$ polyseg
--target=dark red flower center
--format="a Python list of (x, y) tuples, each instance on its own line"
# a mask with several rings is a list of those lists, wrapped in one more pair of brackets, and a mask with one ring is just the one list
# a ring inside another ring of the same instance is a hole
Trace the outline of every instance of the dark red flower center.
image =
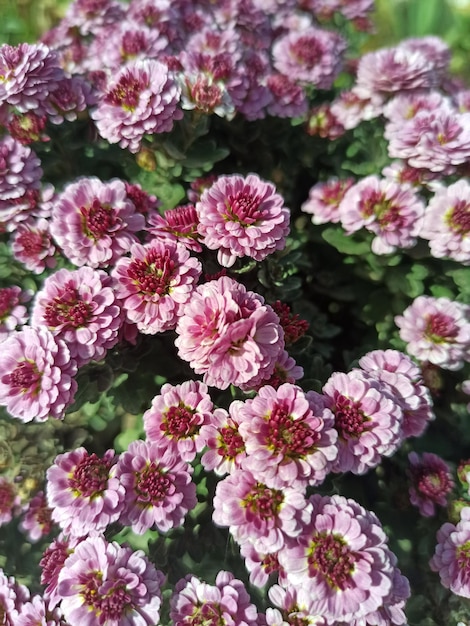
[(419, 468), (417, 472), (413, 472), (413, 482), (415, 482), (417, 490), (418, 491), (430, 499), (435, 501), (440, 499), (451, 491), (453, 484), (448, 474), (444, 469), (438, 470), (425, 468)]
[(39, 392), (41, 379), (41, 374), (38, 370), (36, 365), (34, 362), (25, 360), (18, 363), (16, 367), (6, 378), (10, 386), (18, 389), (23, 393), (29, 392), (36, 395)]
[(245, 227), (255, 224), (262, 216), (262, 211), (260, 208), (262, 201), (260, 197), (256, 195), (252, 195), (243, 190), (233, 195), (229, 195), (225, 201), (225, 211), (223, 215), (224, 219), (228, 221), (234, 221)]
[(281, 571), (281, 566), (279, 562), (278, 558), (276, 554), (267, 554), (262, 561), (262, 566), (265, 572), (269, 575), (273, 573)]
[(466, 578), (470, 577), (470, 541), (468, 541), (461, 545), (462, 546), (457, 546), (455, 551), (458, 568), (461, 573), (465, 572), (465, 576)]
[(269, 417), (268, 428), (268, 433), (266, 439), (268, 446), (274, 453), (283, 455), (284, 457), (293, 458), (305, 457), (312, 452), (320, 437), (319, 433), (313, 431), (305, 421), (294, 419), (282, 405), (278, 404), (274, 407)]
[(162, 432), (167, 436), (173, 437), (177, 439), (190, 438), (197, 434), (200, 428), (200, 417), (195, 414), (195, 410), (181, 402), (176, 406), (171, 406), (164, 414), (164, 418), (161, 427)]
[(452, 229), (458, 233), (462, 236), (466, 236), (470, 231), (470, 204), (462, 200), (456, 203), (456, 206), (452, 210), (449, 216), (448, 222)]
[(362, 411), (360, 402), (354, 401), (339, 393), (335, 400), (335, 406), (333, 409), (335, 416), (335, 427), (339, 434), (344, 439), (355, 438), (360, 436), (365, 429), (368, 419)]
[(110, 588), (105, 595), (99, 593), (90, 598), (90, 604), (95, 607), (98, 616), (99, 614), (100, 622), (104, 624), (108, 621), (115, 620), (117, 624), (121, 619), (134, 605), (133, 599), (127, 590), (125, 581), (118, 581), (115, 585)]
[(362, 200), (360, 209), (363, 217), (367, 218), (373, 215), (376, 217), (377, 221), (381, 227), (385, 227), (393, 223), (398, 229), (402, 224), (404, 219), (400, 212), (400, 206), (396, 204), (392, 200), (388, 198), (381, 192), (373, 191), (365, 196)]
[(104, 101), (109, 104), (120, 107), (127, 111), (131, 112), (135, 110), (138, 105), (142, 91), (147, 88), (149, 82), (140, 77), (133, 76), (131, 73), (123, 75), (116, 86), (111, 89), (105, 96)]
[(10, 512), (13, 506), (15, 498), (15, 493), (13, 485), (7, 482), (3, 482), (0, 486), (0, 513), (6, 513)]
[(314, 38), (307, 36), (302, 36), (289, 47), (291, 53), (296, 59), (298, 63), (308, 68), (314, 68), (322, 58), (323, 52), (321, 45)]
[(32, 258), (38, 257), (45, 249), (48, 243), (48, 238), (47, 233), (45, 233), (34, 231), (24, 231), (17, 236), (16, 240), (16, 244), (22, 248), (23, 253)]
[(70, 283), (65, 286), (62, 294), (54, 299), (46, 305), (44, 313), (44, 320), (49, 328), (56, 328), (63, 325), (74, 328), (86, 326), (92, 316), (92, 308), (90, 304), (80, 300), (80, 294), (73, 284)]
[(170, 288), (170, 282), (174, 272), (175, 267), (175, 263), (172, 259), (169, 250), (161, 253), (151, 248), (148, 252), (145, 260), (137, 259), (133, 260), (128, 269), (128, 275), (139, 289), (140, 292), (145, 294), (162, 296), (168, 293)]
[(191, 616), (187, 616), (184, 621), (189, 626), (225, 626), (226, 622), (223, 616), (221, 607), (218, 604), (210, 602), (206, 602), (203, 604), (195, 607)]
[(147, 44), (146, 38), (144, 34), (140, 32), (126, 32), (123, 38), (121, 49), (121, 56), (123, 60), (128, 60), (132, 58), (137, 56), (141, 52), (145, 51)]
[(95, 453), (85, 456), (82, 460), (78, 462), (69, 481), (70, 488), (74, 491), (76, 496), (84, 496), (92, 499), (101, 496), (107, 486), (112, 461), (99, 458)]
[(245, 451), (245, 447), (243, 439), (239, 433), (237, 426), (225, 426), (220, 429), (220, 446), (217, 451), (219, 455), (229, 459), (234, 459), (237, 455), (242, 453)]
[(309, 569), (313, 576), (320, 575), (331, 588), (345, 590), (349, 583), (354, 566), (355, 560), (354, 555), (350, 550), (345, 541), (338, 535), (323, 532), (315, 534), (310, 544), (308, 559)]
[(90, 206), (80, 207), (79, 210), (82, 216), (83, 231), (86, 236), (96, 241), (100, 239), (105, 235), (109, 235), (115, 228), (118, 222), (115, 210), (108, 205), (101, 204), (99, 200), (95, 198)]
[(256, 483), (243, 500), (243, 505), (249, 512), (263, 520), (268, 520), (277, 517), (281, 506), (284, 500), (284, 496), (282, 491), (268, 488), (266, 485), (260, 483)]
[(52, 545), (45, 550), (39, 564), (42, 570), (40, 583), (44, 585), (48, 585), (53, 582), (62, 568), (65, 561), (72, 552), (68, 547), (67, 542), (56, 541)]
[(19, 301), (18, 296), (15, 292), (15, 290), (7, 287), (7, 288), (0, 289), (0, 322), (5, 320), (11, 313), (14, 306), (18, 304)]
[(135, 473), (135, 482), (134, 489), (136, 496), (137, 503), (142, 506), (147, 507), (160, 504), (168, 494), (173, 492), (175, 488), (171, 479), (155, 462), (149, 462), (143, 470)]
[(454, 320), (451, 316), (439, 312), (428, 315), (424, 335), (431, 341), (436, 344), (445, 343), (453, 343), (455, 338), (458, 334), (459, 330)]
[(167, 230), (177, 237), (190, 237), (196, 239), (200, 238), (197, 229), (198, 219), (196, 210), (193, 204), (191, 204), (180, 206), (165, 212), (165, 219), (168, 225)]
[(196, 108), (207, 113), (213, 112), (216, 107), (222, 103), (222, 92), (219, 86), (213, 83), (205, 76), (198, 76), (196, 80), (193, 84), (187, 83), (190, 99), (195, 104)]

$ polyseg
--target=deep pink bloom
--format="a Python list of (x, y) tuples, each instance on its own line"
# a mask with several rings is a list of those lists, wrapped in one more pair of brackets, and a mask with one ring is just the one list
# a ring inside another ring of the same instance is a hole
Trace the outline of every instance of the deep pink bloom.
[(256, 587), (263, 588), (271, 580), (277, 580), (279, 584), (286, 585), (287, 581), (284, 569), (279, 562), (278, 555), (280, 551), (270, 552), (257, 551), (251, 542), (244, 542), (240, 547), (240, 554), (244, 559), (246, 568), (250, 574), (250, 583)]
[(395, 322), (399, 329), (400, 338), (407, 343), (407, 351), (413, 356), (422, 361), (427, 361), (445, 369), (456, 370), (462, 367), (465, 361), (470, 360), (470, 306), (457, 302), (452, 301), (444, 297), (436, 298), (429, 296), (418, 296), (401, 316), (395, 316)]
[(200, 436), (204, 443), (207, 449), (202, 456), (201, 463), (206, 471), (213, 471), (217, 476), (222, 476), (228, 473), (232, 473), (235, 469), (241, 467), (241, 463), (246, 456), (246, 453), (244, 441), (239, 431), (239, 424), (225, 409), (217, 408), (213, 412), (209, 423), (201, 426)]
[(117, 263), (112, 273), (116, 294), (129, 321), (134, 322), (142, 333), (153, 334), (174, 329), (178, 319), (182, 314), (186, 303), (190, 301), (195, 284), (198, 280), (201, 272), (201, 263), (189, 254), (188, 250), (183, 245), (176, 242), (162, 239), (153, 239), (150, 243), (143, 245), (136, 243), (131, 246), (130, 257), (121, 258)]
[(307, 96), (304, 87), (296, 83), (292, 78), (280, 73), (268, 75), (266, 82), (267, 86), (273, 97), (272, 101), (268, 106), (267, 110), (269, 115), (277, 117), (284, 117), (288, 118), (301, 117), (307, 113), (308, 107)]
[(322, 390), (326, 405), (335, 415), (335, 427), (338, 432), (338, 442), (339, 454), (333, 468), (336, 473), (350, 471), (356, 474), (363, 474), (380, 463), (382, 456), (391, 456), (402, 442), (402, 429), (403, 413), (399, 405), (387, 392), (386, 387), (377, 381), (365, 376), (358, 369), (348, 374), (337, 372), (331, 375)]
[(220, 481), (217, 485), (213, 503), (213, 522), (221, 526), (228, 526), (232, 537), (240, 544), (251, 542), (257, 551), (269, 553), (281, 550), (288, 540), (302, 532), (302, 525), (308, 519), (310, 510), (302, 491), (289, 487), (274, 489), (259, 481), (243, 466), (239, 469), (235, 469), (231, 474)]
[(330, 497), (317, 494), (308, 499), (311, 506), (309, 522), (305, 525), (300, 535), (279, 554), (280, 563), (285, 568), (289, 585), (309, 591), (311, 598), (310, 612), (324, 617), (330, 623), (336, 620), (346, 622), (363, 617), (380, 607), (391, 591), (394, 572), (394, 564), (386, 542), (387, 538), (375, 514), (366, 510), (353, 500), (336, 495)]
[(60, 533), (45, 550), (39, 564), (42, 571), (40, 580), (41, 584), (46, 586), (43, 596), (48, 600), (50, 609), (59, 604), (62, 598), (58, 592), (58, 577), (65, 561), (75, 548), (82, 540), (82, 538), (67, 535)]
[(178, 455), (185, 461), (191, 462), (204, 446), (204, 439), (201, 435), (201, 428), (212, 421), (213, 404), (206, 385), (198, 381), (191, 380), (175, 386), (167, 383), (162, 386), (160, 394), (154, 397), (151, 408), (146, 411), (143, 416), (144, 429), (149, 442), (154, 442), (173, 447)]
[(51, 515), (52, 511), (48, 506), (46, 495), (43, 491), (39, 491), (31, 500), (28, 504), (25, 512), (20, 527), (27, 537), (30, 542), (36, 542), (50, 533), (53, 525)]
[(67, 185), (54, 204), (51, 226), (51, 233), (65, 255), (74, 265), (81, 266), (86, 264), (92, 267), (106, 267), (113, 264), (125, 254), (137, 240), (136, 233), (145, 227), (145, 217), (136, 212), (134, 204), (128, 199), (125, 183), (117, 179), (102, 183), (97, 177), (79, 179)]
[(10, 115), (7, 125), (8, 130), (10, 134), (14, 139), (19, 141), (23, 145), (28, 145), (37, 141), (46, 142), (50, 140), (44, 131), (47, 121), (46, 115), (38, 115), (31, 111), (25, 113), (14, 113)]
[(202, 247), (199, 242), (200, 238), (198, 231), (198, 216), (194, 204), (186, 204), (164, 212), (163, 216), (157, 213), (152, 214), (149, 219), (149, 226), (147, 230), (150, 235), (156, 238), (167, 239), (181, 243), (187, 248), (195, 252), (202, 252)]
[(272, 488), (279, 489), (290, 487), (303, 490), (307, 487), (321, 484), (332, 467), (338, 453), (336, 442), (338, 436), (334, 426), (334, 417), (330, 410), (314, 400), (310, 403), (310, 396), (294, 385), (285, 383), (276, 390), (269, 386), (262, 387), (254, 399), (232, 402), (229, 409), (231, 416), (239, 425), (239, 431), (244, 440), (247, 456), (243, 463), (243, 468), (249, 469), (257, 480)]
[(20, 497), (16, 487), (15, 487), (14, 483), (7, 479), (6, 477), (0, 476), (0, 527), (10, 522), (20, 511)]
[(372, 243), (372, 251), (376, 254), (386, 254), (394, 252), (398, 248), (409, 248), (415, 245), (421, 228), (425, 209), (424, 204), (411, 187), (372, 175), (364, 178), (350, 188), (345, 194), (340, 203), (338, 211), (341, 223), (349, 235), (363, 228), (365, 228), (376, 235)]
[(29, 291), (24, 291), (18, 286), (0, 288), (0, 342), (7, 338), (12, 332), (19, 329), (27, 323), (29, 315), (24, 304), (30, 300), (32, 293)]
[(108, 525), (118, 520), (124, 505), (124, 489), (116, 476), (116, 467), (117, 457), (114, 450), (109, 450), (100, 458), (94, 453), (89, 453), (82, 447), (74, 450), (58, 455), (53, 464), (47, 471), (47, 497), (49, 506), (52, 510), (52, 518), (64, 532), (80, 537), (104, 532)]
[(416, 452), (412, 452), (408, 455), (409, 463), (409, 475), (411, 483), (409, 491), (410, 499), (411, 503), (418, 508), (421, 515), (425, 517), (432, 517), (436, 512), (436, 505), (444, 508), (447, 504), (448, 497), (454, 486), (454, 482), (448, 465), (438, 456), (432, 453), (423, 453), (420, 457)]
[(134, 551), (129, 547), (124, 547), (115, 542), (109, 543), (102, 537), (90, 537), (78, 544), (72, 554), (67, 558), (59, 575), (59, 593), (62, 597), (61, 608), (68, 623), (84, 626), (150, 626), (159, 622), (161, 602), (161, 587), (164, 581), (164, 575), (155, 568), (140, 550)]
[(274, 185), (263, 181), (255, 174), (250, 174), (245, 178), (238, 175), (222, 176), (209, 188), (205, 190), (196, 206), (199, 219), (198, 231), (203, 238), (203, 242), (209, 249), (218, 250), (218, 262), (225, 267), (231, 267), (237, 258), (247, 256), (259, 261), (276, 251), (285, 248), (285, 239), (289, 231), (290, 212), (284, 205), (284, 200), (275, 190)]
[(359, 366), (369, 375), (377, 379), (388, 387), (388, 392), (400, 406), (403, 412), (403, 418), (402, 429), (404, 438), (421, 436), (428, 424), (434, 418), (432, 398), (428, 389), (425, 385), (421, 371), (411, 359), (405, 354), (396, 350), (374, 350), (363, 356), (359, 361)]
[(119, 70), (96, 109), (91, 114), (100, 135), (112, 143), (118, 143), (123, 148), (127, 148), (134, 153), (139, 150), (144, 135), (171, 131), (175, 121), (183, 118), (183, 112), (178, 107), (180, 96), (180, 89), (172, 77), (166, 65), (154, 59), (145, 59), (131, 62)]
[(470, 265), (470, 184), (463, 178), (452, 185), (437, 190), (431, 199), (425, 213), (423, 226), (419, 234), (422, 238), (428, 240), (432, 256), (439, 258), (449, 258), (466, 265)]
[(306, 213), (312, 215), (312, 222), (315, 224), (332, 223), (336, 223), (340, 222), (339, 206), (346, 192), (351, 188), (354, 183), (352, 178), (341, 179), (333, 178), (325, 182), (316, 183), (310, 190), (308, 200), (302, 204), (301, 210)]
[(44, 106), (48, 120), (54, 124), (59, 125), (66, 121), (72, 121), (76, 120), (79, 114), (95, 103), (95, 97), (92, 93), (92, 89), (90, 85), (85, 79), (78, 75), (68, 77), (64, 77), (53, 90), (49, 94)]
[(224, 389), (230, 385), (255, 384), (269, 377), (274, 369), (276, 360), (284, 348), (284, 334), (278, 318), (270, 306), (264, 304), (263, 298), (254, 292), (246, 291), (245, 287), (230, 278), (224, 276), (196, 288), (177, 323), (176, 331), (178, 336), (175, 341), (180, 357), (189, 362), (197, 374), (204, 374), (204, 383)]
[(263, 386), (268, 385), (276, 389), (286, 383), (294, 384), (304, 376), (304, 371), (302, 367), (297, 365), (294, 359), (290, 357), (287, 351), (283, 350), (280, 354), (275, 363), (274, 369), (271, 375), (267, 378), (259, 378), (249, 384), (244, 384), (240, 385), (240, 388), (245, 391), (257, 391)]
[(45, 279), (42, 289), (36, 295), (31, 317), (31, 325), (36, 328), (47, 327), (55, 336), (64, 340), (69, 348), (72, 357), (76, 360), (79, 367), (91, 361), (99, 361), (103, 359), (107, 351), (117, 343), (119, 330), (121, 323), (121, 311), (116, 301), (116, 297), (108, 275), (103, 271), (84, 266), (76, 270), (61, 269)]
[(331, 104), (330, 111), (339, 124), (348, 130), (356, 128), (363, 121), (374, 119), (380, 116), (383, 110), (383, 105), (382, 98), (378, 95), (367, 97), (360, 93), (358, 89), (354, 87), (348, 91), (342, 91)]
[(444, 524), (437, 533), (437, 543), (434, 554), (429, 564), (432, 570), (439, 573), (441, 584), (457, 595), (470, 599), (470, 507), (467, 506), (461, 510), (459, 522), (455, 525), (449, 522)]
[(39, 218), (38, 220), (30, 221), (26, 221), (18, 224), (12, 237), (11, 246), (14, 257), (30, 271), (36, 274), (40, 274), (47, 269), (55, 267), (56, 263), (55, 255), (56, 249), (52, 242), (52, 238), (50, 232), (49, 221), (44, 218)]
[(176, 584), (174, 593), (170, 601), (170, 617), (174, 626), (189, 626), (197, 624), (229, 624), (233, 626), (259, 626), (257, 610), (255, 605), (251, 601), (248, 593), (242, 581), (235, 578), (229, 571), (219, 571), (216, 578), (215, 585), (210, 585), (202, 581), (195, 576), (189, 575)]
[(72, 404), (77, 387), (74, 377), (77, 371), (77, 366), (64, 342), (60, 339), (56, 339), (51, 332), (46, 329), (25, 328), (12, 334), (2, 343), (2, 353), (0, 359), (0, 405), (5, 406), (10, 415), (26, 422), (33, 420), (44, 421), (49, 417), (62, 419), (68, 406)]
[(65, 22), (71, 27), (76, 27), (82, 35), (97, 34), (107, 27), (118, 23), (125, 17), (125, 10), (123, 6), (115, 0), (74, 0), (68, 7), (65, 16)]
[(182, 459), (176, 450), (161, 443), (133, 441), (126, 452), (122, 453), (118, 463), (116, 475), (125, 489), (125, 507), (120, 519), (121, 524), (131, 526), (135, 533), (142, 534), (155, 526), (159, 531), (164, 532), (182, 525), (186, 514), (196, 505), (196, 485), (191, 481), (192, 467)]

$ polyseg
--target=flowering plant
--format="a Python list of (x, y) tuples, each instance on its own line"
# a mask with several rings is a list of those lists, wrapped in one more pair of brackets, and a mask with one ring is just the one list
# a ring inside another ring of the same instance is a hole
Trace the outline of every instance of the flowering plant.
[(0, 621), (7, 626), (297, 625), (381, 626), (461, 624), (470, 619), (470, 431), (467, 424), (470, 388), (470, 90), (449, 72), (450, 50), (437, 36), (408, 39), (395, 46), (363, 54), (371, 22), (372, 0), (197, 0), (72, 0), (64, 18), (37, 43), (0, 46), (0, 402)]

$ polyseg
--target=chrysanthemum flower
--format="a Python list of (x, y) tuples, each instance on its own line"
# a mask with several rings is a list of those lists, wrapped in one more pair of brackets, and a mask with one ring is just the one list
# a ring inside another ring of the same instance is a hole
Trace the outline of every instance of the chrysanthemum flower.
[(41, 625), (52, 626), (60, 626), (64, 624), (62, 611), (58, 608), (51, 609), (47, 600), (37, 594), (28, 601), (22, 604), (18, 612), (18, 616), (15, 620), (15, 626), (37, 626)]
[(267, 110), (268, 114), (275, 117), (291, 118), (304, 116), (307, 112), (308, 108), (308, 102), (306, 92), (303, 86), (296, 83), (292, 78), (280, 73), (270, 74), (266, 79), (266, 84), (272, 96), (272, 102), (268, 105)]
[(272, 373), (268, 378), (264, 378), (259, 377), (248, 384), (241, 384), (240, 387), (243, 391), (257, 391), (262, 387), (268, 385), (276, 389), (286, 383), (294, 384), (304, 376), (304, 371), (302, 367), (297, 365), (296, 361), (290, 356), (286, 350), (283, 350), (277, 359)]
[(224, 390), (231, 384), (238, 385), (245, 384), (249, 386), (254, 381), (258, 382), (269, 377), (273, 372), (277, 358), (284, 348), (284, 334), (278, 318), (270, 306), (264, 304), (263, 298), (254, 292), (246, 291), (245, 287), (230, 278), (225, 276), (196, 287), (177, 324), (176, 331), (178, 336), (175, 341), (180, 357), (189, 362), (197, 374), (204, 374), (204, 383)]
[(46, 329), (35, 329), (27, 327), (9, 336), (2, 344), (2, 354), (0, 360), (0, 405), (5, 406), (10, 415), (26, 422), (33, 420), (44, 421), (49, 417), (62, 419), (67, 408), (73, 401), (77, 386), (74, 377), (77, 371), (76, 361), (70, 357), (70, 353), (64, 341), (55, 338), (51, 332)]
[(102, 183), (97, 177), (80, 178), (75, 182), (67, 185), (54, 204), (51, 226), (51, 233), (65, 255), (74, 265), (81, 266), (86, 264), (94, 268), (111, 266), (126, 253), (137, 240), (135, 233), (145, 228), (145, 217), (136, 212), (134, 204), (128, 199), (125, 183), (117, 179)]
[(330, 111), (339, 124), (348, 130), (356, 128), (361, 122), (377, 118), (382, 114), (383, 108), (383, 102), (381, 97), (377, 95), (376, 96), (366, 97), (362, 94), (358, 93), (358, 89), (354, 87), (347, 91), (342, 91), (331, 104)]
[(4, 571), (0, 567), (0, 615), (2, 618), (2, 626), (17, 626), (18, 612), (24, 602), (28, 602), (30, 595), (29, 590), (25, 586), (18, 583), (14, 577), (5, 575)]
[(125, 10), (123, 6), (115, 0), (75, 0), (68, 5), (65, 17), (66, 23), (72, 27), (76, 27), (82, 35), (98, 34), (107, 27), (116, 24), (125, 17)]
[(167, 132), (172, 129), (175, 121), (183, 118), (183, 112), (178, 107), (181, 92), (179, 87), (172, 77), (166, 65), (154, 59), (145, 59), (130, 62), (119, 71), (91, 116), (94, 121), (101, 136), (113, 144), (118, 143), (123, 148), (127, 148), (134, 153), (139, 150), (144, 135)]
[(446, 523), (437, 531), (437, 543), (434, 554), (429, 563), (431, 570), (439, 573), (441, 584), (457, 595), (470, 599), (470, 507), (467, 506), (460, 511), (460, 521), (455, 525), (451, 523)]
[(22, 520), (20, 524), (20, 528), (26, 535), (30, 542), (36, 542), (50, 533), (52, 529), (52, 525), (51, 510), (48, 506), (46, 495), (43, 491), (39, 491), (31, 500), (28, 504)]
[(55, 336), (64, 340), (69, 348), (72, 357), (76, 360), (79, 367), (93, 360), (98, 361), (103, 359), (108, 349), (112, 348), (118, 341), (118, 334), (121, 323), (121, 311), (117, 303), (114, 291), (111, 287), (109, 276), (103, 271), (85, 266), (73, 271), (64, 268), (46, 278), (42, 288), (36, 295), (31, 317), (31, 325), (36, 328), (47, 327)]
[(411, 482), (409, 493), (411, 503), (418, 508), (421, 515), (425, 517), (432, 517), (436, 512), (436, 505), (442, 507), (446, 507), (448, 497), (454, 485), (449, 466), (438, 456), (432, 453), (423, 453), (420, 457), (416, 452), (412, 452), (408, 455), (409, 463), (409, 475)]
[(20, 513), (20, 497), (15, 486), (11, 481), (0, 475), (0, 526), (4, 525), (10, 522), (16, 514)]
[(201, 435), (201, 428), (212, 420), (213, 404), (206, 385), (198, 381), (191, 380), (175, 386), (167, 383), (162, 386), (160, 394), (154, 397), (151, 408), (146, 411), (143, 416), (144, 429), (149, 442), (154, 442), (173, 447), (177, 453), (184, 461), (191, 462), (204, 446), (204, 439)]
[(173, 624), (180, 626), (187, 626), (206, 623), (214, 624), (239, 626), (259, 626), (257, 608), (251, 601), (248, 593), (242, 581), (235, 578), (230, 572), (221, 571), (217, 574), (215, 585), (210, 585), (202, 581), (195, 576), (189, 575), (176, 584), (174, 593), (170, 601), (170, 617)]
[(196, 485), (191, 481), (192, 467), (182, 459), (176, 450), (161, 443), (134, 441), (129, 446), (128, 450), (121, 454), (117, 468), (117, 477), (125, 489), (125, 507), (120, 519), (121, 524), (131, 526), (134, 533), (141, 534), (154, 527), (163, 532), (182, 525), (186, 514), (196, 505)]
[(250, 174), (245, 178), (238, 175), (220, 176), (212, 186), (204, 191), (196, 207), (199, 219), (198, 231), (203, 238), (203, 242), (209, 249), (218, 250), (218, 262), (225, 267), (231, 267), (237, 258), (247, 256), (259, 261), (276, 251), (285, 248), (285, 239), (289, 231), (290, 212), (284, 205), (284, 200), (275, 190), (274, 185), (263, 181), (255, 174)]
[(262, 589), (271, 580), (276, 580), (282, 585), (287, 585), (286, 575), (284, 569), (279, 562), (278, 557), (279, 551), (271, 552), (257, 551), (251, 542), (245, 542), (240, 545), (240, 553), (244, 560), (247, 571), (250, 573), (249, 579), (251, 584)]
[(345, 194), (339, 205), (339, 214), (341, 223), (349, 235), (363, 228), (377, 235), (372, 242), (372, 251), (376, 254), (386, 254), (391, 253), (398, 249), (409, 248), (415, 246), (421, 227), (425, 209), (424, 204), (411, 187), (372, 175), (364, 178), (350, 188)]
[(247, 457), (243, 463), (243, 467), (250, 470), (258, 481), (276, 489), (290, 487), (303, 491), (307, 486), (320, 485), (332, 467), (339, 451), (336, 445), (337, 433), (334, 427), (334, 417), (330, 410), (316, 402), (309, 403), (309, 394), (305, 394), (299, 387), (287, 383), (282, 385), (276, 390), (269, 386), (262, 387), (254, 399), (232, 402), (229, 409), (230, 413), (239, 426), (239, 431), (244, 439)]
[(379, 608), (392, 589), (394, 569), (386, 542), (387, 538), (375, 514), (366, 510), (353, 500), (337, 495), (331, 497), (314, 494), (309, 500), (311, 507), (309, 520), (295, 541), (286, 546), (279, 554), (280, 563), (285, 569), (289, 585), (310, 592), (311, 602), (309, 609), (312, 613), (321, 615), (330, 623), (336, 621), (349, 623), (349, 619), (358, 619)]
[(29, 147), (22, 144), (8, 135), (7, 135), (0, 140), (0, 200), (5, 202), (12, 203), (23, 197), (26, 193), (39, 189), (41, 177), (43, 173), (40, 165), (40, 161), (34, 152)]
[(281, 550), (287, 541), (302, 532), (302, 525), (309, 516), (309, 508), (302, 491), (289, 487), (278, 489), (271, 488), (256, 479), (251, 472), (242, 466), (217, 484), (215, 495), (213, 501), (213, 522), (221, 526), (228, 526), (232, 537), (240, 544), (247, 542), (252, 543), (257, 551), (269, 553)]
[(402, 429), (404, 438), (421, 436), (428, 424), (434, 418), (432, 398), (428, 389), (424, 383), (421, 371), (407, 355), (396, 350), (374, 350), (363, 356), (359, 361), (359, 365), (363, 371), (386, 385), (389, 393), (400, 406), (403, 412), (403, 418)]
[(292, 587), (284, 588), (279, 585), (274, 585), (268, 589), (268, 595), (270, 600), (277, 608), (275, 609), (267, 607), (266, 612), (266, 622), (268, 626), (308, 625), (323, 626), (327, 626), (327, 622), (325, 618), (320, 615), (313, 614), (310, 608), (311, 600), (311, 594), (305, 589)]
[(51, 140), (44, 131), (47, 121), (46, 115), (38, 115), (30, 111), (26, 113), (15, 113), (11, 114), (6, 125), (9, 132), (13, 139), (17, 140), (23, 145), (28, 145), (38, 141), (45, 142)]
[(53, 464), (47, 471), (47, 497), (49, 506), (52, 510), (52, 518), (65, 533), (80, 537), (98, 534), (105, 531), (108, 525), (118, 520), (124, 505), (124, 489), (116, 476), (116, 466), (117, 458), (114, 450), (109, 450), (100, 458), (95, 453), (91, 454), (81, 447), (74, 450), (58, 455)]
[(164, 575), (155, 568), (141, 550), (135, 551), (129, 547), (124, 547), (115, 542), (109, 543), (102, 537), (90, 537), (78, 544), (72, 554), (67, 558), (59, 575), (59, 593), (62, 597), (61, 608), (67, 622), (84, 626), (150, 626), (159, 622), (161, 602), (161, 587), (164, 581)]
[(207, 449), (201, 457), (201, 463), (206, 471), (213, 471), (217, 476), (222, 476), (228, 473), (232, 473), (235, 469), (241, 467), (241, 463), (246, 456), (245, 444), (239, 430), (239, 423), (233, 419), (225, 409), (218, 408), (213, 411), (210, 422), (202, 426), (200, 432), (200, 436), (204, 444)]
[(429, 296), (418, 296), (401, 316), (395, 316), (395, 322), (399, 329), (400, 338), (407, 343), (407, 351), (413, 356), (422, 361), (427, 361), (445, 369), (456, 370), (462, 367), (465, 361), (470, 360), (470, 306), (452, 301), (444, 297), (436, 298)]
[(150, 216), (149, 221), (148, 233), (155, 238), (167, 239), (181, 243), (188, 249), (197, 252), (202, 252), (202, 247), (199, 242), (200, 238), (198, 231), (198, 216), (194, 204), (188, 204), (179, 206), (165, 212), (163, 216), (157, 213)]
[(380, 463), (382, 456), (391, 456), (402, 442), (402, 429), (403, 413), (398, 403), (388, 395), (385, 387), (378, 381), (373, 380), (356, 370), (348, 374), (337, 372), (332, 374), (322, 389), (326, 405), (335, 415), (335, 427), (338, 432), (338, 457), (334, 464), (333, 471), (338, 472), (350, 471), (356, 474), (363, 474)]
[(26, 269), (36, 274), (41, 274), (47, 268), (53, 268), (56, 264), (55, 253), (56, 249), (52, 242), (48, 220), (40, 217), (38, 220), (28, 221), (18, 224), (11, 240), (11, 247), (14, 258), (25, 266)]
[(351, 188), (354, 183), (352, 178), (341, 179), (333, 178), (325, 182), (316, 183), (310, 190), (308, 200), (302, 204), (301, 210), (306, 213), (312, 215), (312, 222), (315, 224), (332, 223), (336, 223), (340, 222), (339, 206), (346, 192)]
[(136, 243), (131, 246), (130, 257), (122, 258), (117, 262), (112, 273), (116, 294), (129, 321), (134, 322), (142, 333), (153, 334), (174, 329), (178, 319), (182, 314), (186, 303), (190, 300), (195, 284), (198, 280), (201, 272), (201, 262), (190, 256), (189, 252), (183, 245), (173, 241), (154, 239), (144, 246)]
[(0, 288), (0, 342), (7, 338), (12, 332), (25, 325), (29, 317), (27, 310), (24, 304), (31, 299), (32, 293), (26, 290), (24, 291), (18, 286)]
[(84, 539), (60, 533), (45, 550), (39, 564), (42, 571), (40, 580), (41, 584), (46, 586), (43, 594), (44, 599), (48, 600), (50, 609), (59, 604), (62, 599), (58, 591), (58, 577), (65, 561), (73, 552), (75, 547)]
[(425, 213), (423, 225), (419, 235), (424, 239), (428, 240), (432, 256), (439, 258), (449, 258), (466, 265), (470, 265), (470, 185), (466, 180), (462, 179), (451, 185), (437, 190), (434, 196), (430, 201)]
[(59, 125), (66, 121), (73, 121), (77, 119), (79, 113), (85, 111), (87, 107), (95, 104), (96, 98), (92, 93), (92, 89), (90, 85), (85, 79), (78, 75), (68, 77), (64, 77), (58, 84), (49, 94), (47, 99), (44, 104), (46, 114), (49, 121), (54, 124)]

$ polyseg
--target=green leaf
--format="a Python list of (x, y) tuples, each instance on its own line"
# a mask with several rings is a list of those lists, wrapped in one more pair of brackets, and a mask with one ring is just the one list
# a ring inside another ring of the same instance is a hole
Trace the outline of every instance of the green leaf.
[(345, 254), (356, 255), (363, 255), (370, 251), (370, 244), (362, 239), (358, 240), (354, 235), (346, 235), (342, 228), (328, 227), (322, 234), (322, 236), (326, 242), (330, 244), (340, 252)]

